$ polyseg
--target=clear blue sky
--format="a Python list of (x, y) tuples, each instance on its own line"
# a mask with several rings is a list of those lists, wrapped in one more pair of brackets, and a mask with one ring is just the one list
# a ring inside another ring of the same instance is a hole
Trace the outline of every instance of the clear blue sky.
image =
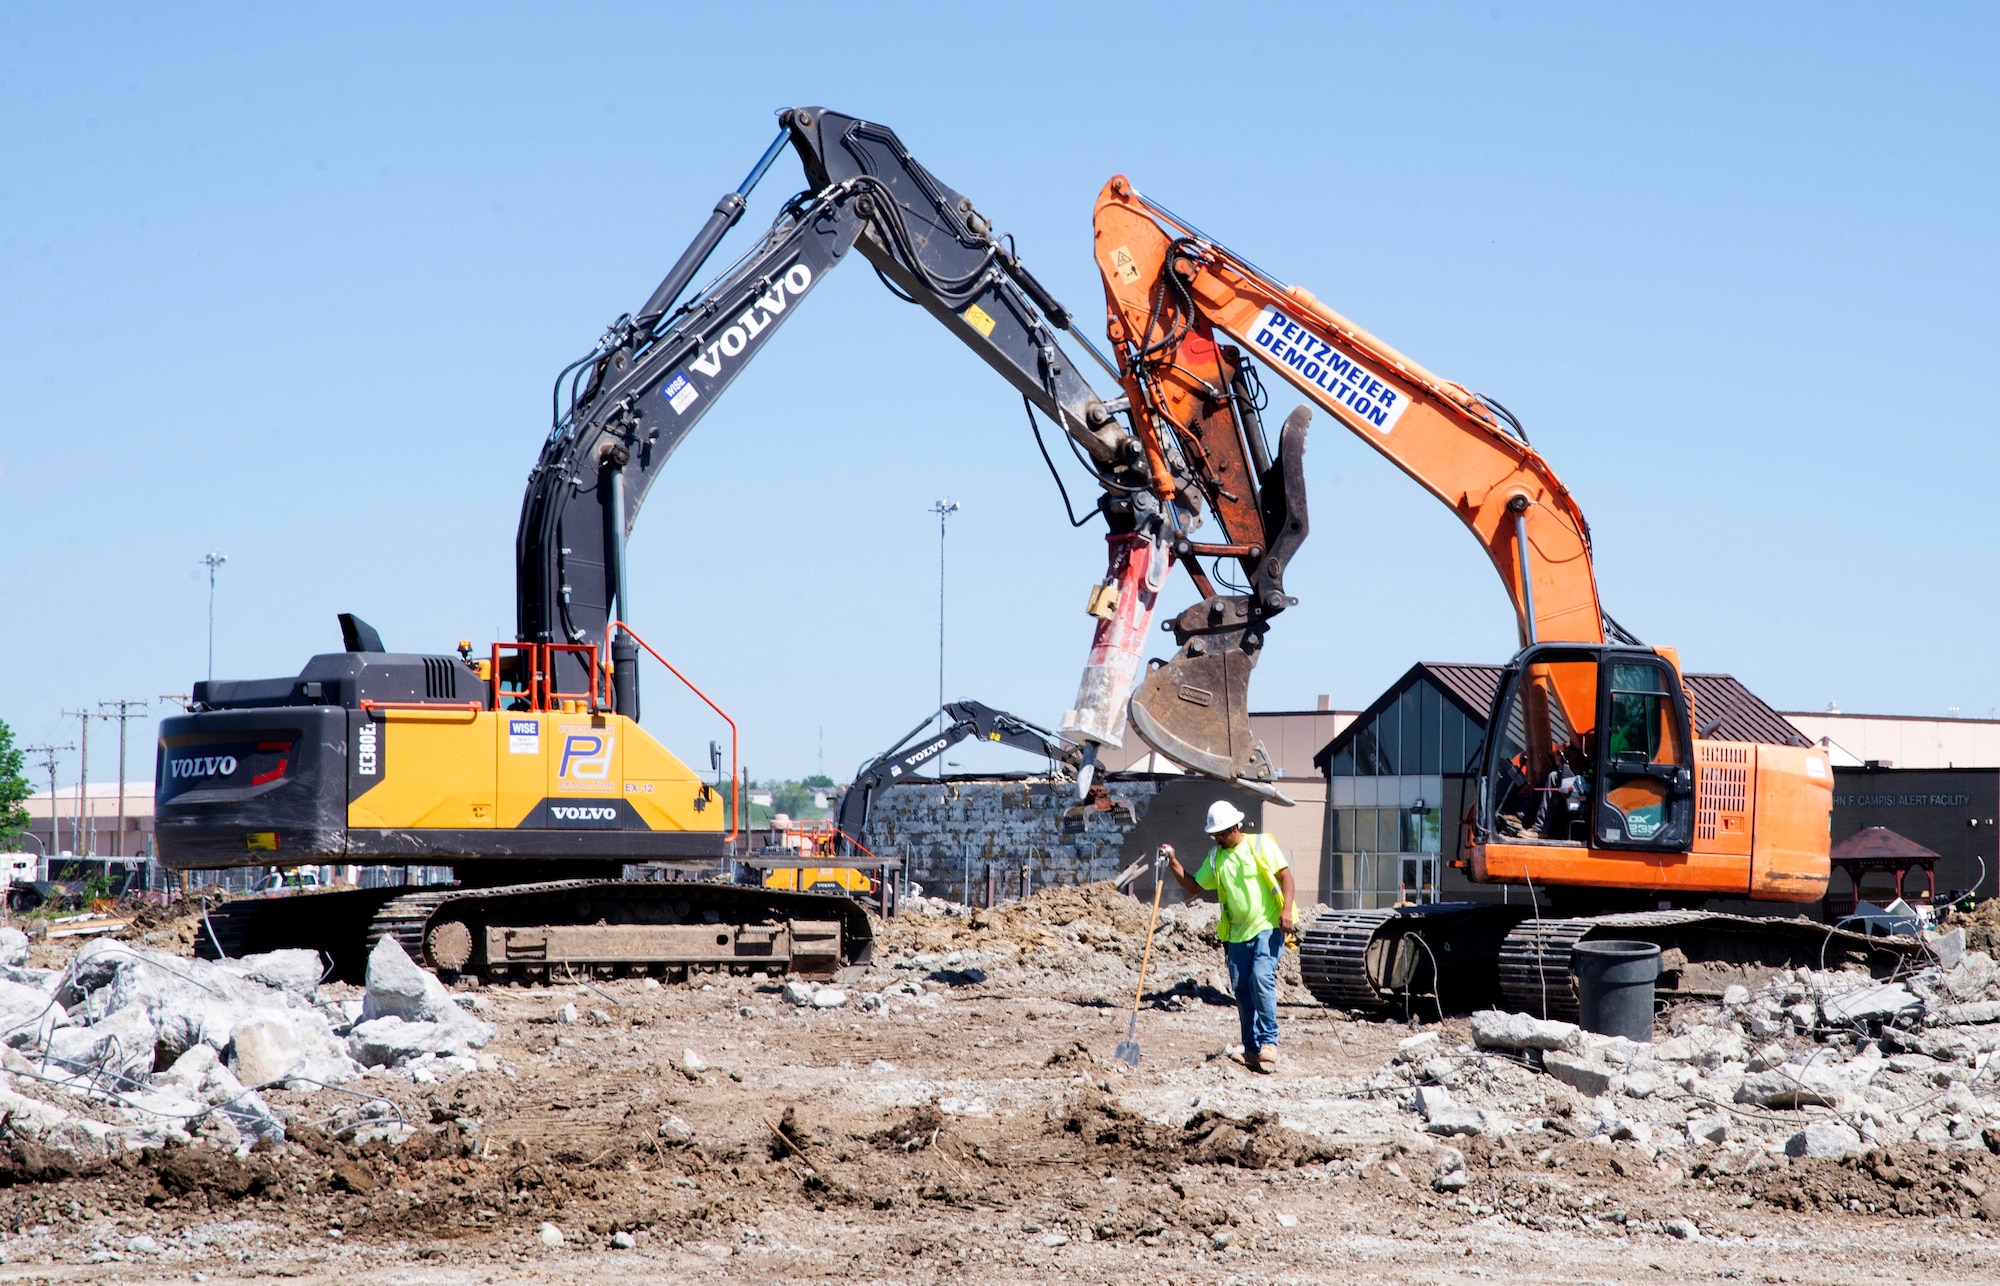
[[(1991, 6), (1417, 6), (779, 5), (686, 7), (54, 5), (0, 8), (0, 713), (26, 742), (75, 738), (61, 708), (185, 690), (204, 668), (204, 552), (224, 552), (215, 659), (221, 676), (285, 675), (338, 642), (334, 613), (357, 611), (396, 649), (434, 650), (512, 630), (512, 543), (523, 481), (547, 426), (550, 378), (647, 292), (792, 105), (823, 104), (890, 124), (925, 163), (1013, 233), (1034, 271), (1085, 316), (1100, 315), (1088, 226), (1094, 193), (1115, 172), (1431, 367), (1514, 408), (1594, 523), (1605, 604), (1646, 640), (1676, 644), (1690, 668), (1732, 672), (1780, 707), (1984, 716), (2000, 704), (1992, 496), (1995, 468), (1997, 19)], [(933, 707), (937, 497), (962, 502), (951, 532), (949, 689), (1052, 723), (1071, 700), (1090, 630), (1081, 606), (1102, 565), (1099, 529), (1069, 532), (1014, 395), (935, 325), (856, 267), (829, 280), (687, 443), (652, 494), (633, 541), (635, 619), (742, 721), (757, 776), (813, 772), (842, 775)], [(1513, 647), (1508, 605), (1478, 549), (1443, 508), (1321, 416), (1308, 454), (1314, 532), (1289, 581), (1303, 604), (1280, 621), (1252, 691), (1261, 709), (1363, 704), (1416, 659), (1501, 661)], [(653, 673), (647, 725), (696, 761), (715, 729)], [(802, 181), (788, 154), (761, 188), (738, 241)], [(136, 732), (132, 771), (149, 773), (151, 728)]]

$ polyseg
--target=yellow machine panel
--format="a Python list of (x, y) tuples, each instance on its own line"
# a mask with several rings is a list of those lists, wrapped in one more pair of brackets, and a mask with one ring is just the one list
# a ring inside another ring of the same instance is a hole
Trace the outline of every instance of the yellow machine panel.
[(399, 709), (379, 711), (374, 722), (380, 778), (372, 785), (358, 778), (348, 810), (348, 827), (366, 829), (674, 831), (722, 833), (728, 820), (711, 787), (631, 720), (609, 713), (436, 711)]
[(492, 758), (479, 751), (490, 742), (504, 715), (445, 708), (384, 710), (362, 728), (361, 737), (372, 729), (376, 740), (374, 765), (378, 777), (372, 785), (358, 774), (351, 774), (347, 825), (352, 828), (486, 829), (495, 826), (496, 793)]

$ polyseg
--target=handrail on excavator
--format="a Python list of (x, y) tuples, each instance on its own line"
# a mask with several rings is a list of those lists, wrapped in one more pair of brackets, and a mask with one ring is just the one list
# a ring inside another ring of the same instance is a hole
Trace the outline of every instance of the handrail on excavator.
[(602, 681), (602, 703), (606, 709), (611, 706), (611, 643), (616, 632), (622, 630), (727, 723), (731, 730), (731, 826), (723, 838), (724, 844), (733, 844), (740, 830), (747, 831), (741, 816), (741, 795), (738, 764), (738, 745), (739, 731), (736, 721), (625, 622), (615, 619), (607, 624), (603, 656), (607, 659), (598, 672)]

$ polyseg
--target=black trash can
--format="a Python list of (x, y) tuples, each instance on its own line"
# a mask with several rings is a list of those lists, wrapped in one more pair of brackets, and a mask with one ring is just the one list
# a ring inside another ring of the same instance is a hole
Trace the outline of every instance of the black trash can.
[(1580, 1024), (1586, 1031), (1607, 1036), (1623, 1036), (1635, 1042), (1650, 1043), (1653, 1039), (1655, 983), (1660, 973), (1661, 947), (1646, 941), (1608, 939), (1580, 941), (1572, 949), (1571, 972), (1576, 976), (1580, 1007)]

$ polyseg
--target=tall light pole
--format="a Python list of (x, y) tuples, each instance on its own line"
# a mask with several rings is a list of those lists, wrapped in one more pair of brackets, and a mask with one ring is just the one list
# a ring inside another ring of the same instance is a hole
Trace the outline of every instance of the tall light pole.
[(213, 674), (214, 609), (217, 569), (227, 561), (227, 557), (215, 552), (210, 552), (200, 561), (208, 568), (209, 591), (208, 616), (208, 668), (207, 678), (212, 682)]
[[(944, 727), (945, 681), (945, 587), (945, 536), (948, 517), (960, 509), (960, 505), (947, 496), (935, 503), (929, 511), (938, 514), (940, 535), (939, 583), (939, 645), (938, 682), (939, 730), (941, 734)], [(944, 774), (943, 760), (940, 756), (938, 771), (940, 780)]]

